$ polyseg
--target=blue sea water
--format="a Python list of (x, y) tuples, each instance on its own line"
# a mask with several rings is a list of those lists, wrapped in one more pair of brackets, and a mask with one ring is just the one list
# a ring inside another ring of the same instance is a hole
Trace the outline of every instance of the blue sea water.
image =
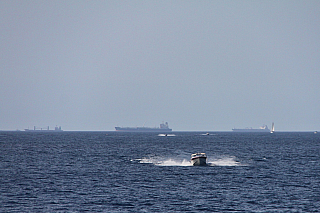
[[(0, 132), (0, 199), (1, 203), (0, 212), (318, 212), (320, 208), (320, 134), (306, 133), (247, 133), (213, 132), (208, 135), (197, 132), (175, 132), (167, 136), (155, 133), (84, 132)], [(195, 167), (190, 164), (190, 155), (196, 152), (206, 152), (209, 166)]]

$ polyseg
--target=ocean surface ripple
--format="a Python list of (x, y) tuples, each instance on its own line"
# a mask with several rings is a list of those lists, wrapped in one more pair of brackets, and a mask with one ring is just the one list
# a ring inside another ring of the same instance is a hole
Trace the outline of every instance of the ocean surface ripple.
[[(247, 133), (213, 132), (208, 135), (197, 132), (175, 132), (169, 137), (159, 137), (158, 133), (81, 132), (0, 132), (0, 187), (1, 212), (167, 212), (318, 212), (320, 208), (320, 134), (306, 133)], [(198, 167), (191, 166), (190, 155), (196, 152), (205, 152), (208, 157), (208, 166)]]

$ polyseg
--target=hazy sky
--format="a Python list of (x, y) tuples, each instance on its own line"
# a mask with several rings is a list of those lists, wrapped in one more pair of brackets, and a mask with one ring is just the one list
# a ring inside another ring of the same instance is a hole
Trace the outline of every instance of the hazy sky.
[(289, 1), (216, 1), (210, 0), (190, 1), (186, 0), (142, 1), (96, 1), (64, 0), (46, 1), (0, 0), (0, 130), (10, 130), (48, 126), (52, 128), (57, 125), (66, 130), (114, 130), (114, 126), (157, 126), (163, 121), (167, 121), (173, 130), (199, 130), (210, 131), (229, 130), (233, 128), (256, 127), (266, 124), (270, 127), (274, 120), (276, 130), (286, 131), (305, 130), (320, 130), (320, 1)]

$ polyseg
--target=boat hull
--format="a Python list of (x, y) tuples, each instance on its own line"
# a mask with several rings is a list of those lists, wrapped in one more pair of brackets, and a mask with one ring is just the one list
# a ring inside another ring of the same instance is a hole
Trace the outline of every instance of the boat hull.
[(204, 166), (208, 164), (206, 164), (206, 160), (207, 158), (205, 157), (194, 157), (196, 158), (191, 158), (191, 164), (194, 166)]

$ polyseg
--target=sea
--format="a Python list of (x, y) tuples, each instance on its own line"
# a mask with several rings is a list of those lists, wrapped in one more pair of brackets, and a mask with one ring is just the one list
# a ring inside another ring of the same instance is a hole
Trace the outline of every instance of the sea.
[[(307, 132), (243, 133), (223, 132), (174, 132), (166, 135), (157, 133), (86, 132), (13, 132), (2, 132), (0, 134), (0, 212), (144, 212), (320, 212), (320, 133)], [(208, 166), (191, 166), (190, 155), (197, 152), (206, 152)]]

